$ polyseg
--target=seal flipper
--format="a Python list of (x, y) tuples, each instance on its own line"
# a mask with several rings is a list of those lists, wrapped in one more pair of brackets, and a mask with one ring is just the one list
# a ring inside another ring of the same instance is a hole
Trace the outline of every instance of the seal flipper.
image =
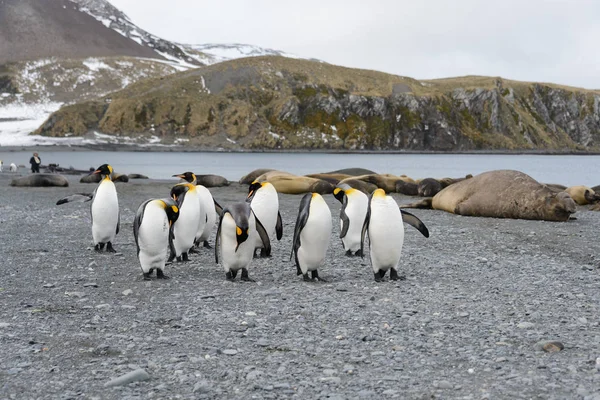
[[(297, 253), (297, 251), (301, 244), (300, 241), (300, 235), (302, 231), (308, 220), (310, 209), (310, 204), (312, 197), (312, 193), (306, 193), (303, 197), (300, 203), (299, 212), (296, 221), (292, 245), (292, 250), (290, 256), (290, 261), (293, 255)], [(296, 256), (296, 263), (298, 267), (298, 261)]]
[(429, 197), (416, 202), (407, 204), (402, 204), (398, 207), (402, 209), (405, 208), (426, 209), (432, 209), (432, 201), (433, 197)]
[(418, 230), (427, 238), (429, 237), (429, 232), (427, 228), (424, 224), (419, 218), (412, 214), (406, 211), (401, 209), (400, 211), (401, 211), (403, 222), (407, 223), (412, 226), (416, 228)]
[(276, 234), (277, 240), (281, 240), (283, 232), (283, 227), (282, 218), (280, 212), (278, 211), (277, 215), (276, 230)]
[[(270, 256), (271, 250), (271, 248), (269, 236), (264, 227), (260, 221), (256, 216), (252, 210), (252, 212), (255, 217), (256, 225), (256, 229), (262, 241), (266, 257)], [(262, 252), (261, 250), (261, 254), (262, 256)]]
[(347, 197), (348, 196), (344, 195), (342, 208), (341, 209), (340, 214), (340, 218), (342, 221), (342, 227), (340, 235), (340, 238), (344, 238), (346, 235), (349, 228), (350, 221), (349, 218), (345, 212), (345, 209), (347, 205), (348, 201)]

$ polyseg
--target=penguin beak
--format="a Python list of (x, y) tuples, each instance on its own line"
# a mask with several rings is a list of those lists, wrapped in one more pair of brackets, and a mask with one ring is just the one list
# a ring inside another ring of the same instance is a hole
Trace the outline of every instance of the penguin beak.
[(96, 170), (91, 174), (97, 174), (102, 172), (100, 170)]
[(250, 191), (247, 197), (247, 198), (251, 198), (254, 193), (254, 190), (253, 190), (251, 191)]
[(185, 178), (184, 176), (180, 174), (175, 174), (177, 175), (172, 175), (173, 177), (177, 177), (181, 179), (185, 179)]

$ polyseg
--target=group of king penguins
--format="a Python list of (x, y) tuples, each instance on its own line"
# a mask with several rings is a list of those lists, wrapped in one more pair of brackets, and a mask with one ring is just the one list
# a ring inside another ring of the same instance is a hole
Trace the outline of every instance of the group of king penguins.
[[(219, 216), (215, 245), (215, 261), (224, 268), (227, 280), (233, 281), (241, 269), (241, 280), (252, 281), (248, 273), (248, 268), (258, 249), (261, 257), (269, 257), (271, 253), (271, 238), (282, 239), (283, 227), (277, 191), (269, 182), (252, 182), (245, 201), (221, 207), (206, 187), (197, 184), (195, 173), (186, 172), (173, 176), (184, 180), (171, 188), (169, 197), (145, 200), (138, 208), (134, 219), (133, 230), (138, 256), (144, 279), (149, 280), (156, 269), (156, 279), (169, 279), (164, 273), (165, 265), (174, 261), (184, 262), (189, 260), (188, 254), (201, 245), (210, 249), (208, 240)], [(346, 184), (339, 184), (332, 194), (342, 205), (340, 213), (341, 239), (346, 255), (364, 257), (364, 242), (368, 235), (371, 264), (375, 281), (382, 282), (389, 269), (391, 281), (401, 279), (397, 271), (404, 240), (404, 221), (417, 229), (426, 237), (430, 237), (428, 229), (417, 217), (399, 208), (395, 200), (382, 189), (377, 189), (369, 195)], [(294, 231), (290, 259), (294, 257), (298, 276), (302, 275), (305, 281), (325, 281), (318, 274), (318, 268), (324, 264), (332, 232), (332, 215), (326, 200), (319, 193), (307, 193), (301, 199)], [(78, 194), (61, 199), (56, 204), (63, 204), (82, 196), (91, 201), (92, 233), (96, 251), (115, 252), (112, 244), (119, 231), (120, 216), (117, 192), (111, 177), (114, 168), (104, 163), (92, 174), (102, 174), (102, 179), (92, 194)]]

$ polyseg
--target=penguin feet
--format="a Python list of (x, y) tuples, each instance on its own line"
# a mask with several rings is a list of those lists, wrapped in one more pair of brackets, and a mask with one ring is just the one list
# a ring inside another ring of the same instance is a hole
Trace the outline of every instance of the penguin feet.
[(358, 257), (362, 257), (364, 256), (362, 251), (361, 250), (357, 250), (354, 254), (354, 256)]
[(255, 280), (251, 279), (248, 275), (248, 271), (245, 267), (244, 269), (243, 267), (241, 275), (241, 279), (242, 281), (251, 282), (255, 282)]
[(150, 277), (151, 272), (144, 272), (143, 275), (143, 280), (148, 281), (152, 280), (151, 279), (151, 275)]
[(374, 280), (377, 282), (383, 282), (386, 272), (385, 270), (379, 270), (379, 271), (374, 273)]
[(226, 279), (233, 282), (236, 276), (237, 276), (238, 270), (231, 270), (226, 273)]
[(404, 275), (398, 275), (398, 273), (396, 269), (392, 268), (390, 272), (390, 280), (394, 281), (401, 280), (401, 281), (406, 280), (406, 276)]
[(180, 262), (187, 262), (189, 261), (188, 254), (189, 253), (185, 252), (180, 255), (181, 256), (176, 257), (177, 261)]
[(351, 250), (347, 250), (345, 253), (345, 256), (350, 257), (354, 256), (353, 255), (352, 251)]
[(312, 281), (313, 280), (324, 282), (326, 282), (328, 281), (324, 279), (319, 277), (318, 274), (317, 270), (315, 270), (311, 272), (312, 277)]
[(166, 275), (164, 275), (163, 271), (161, 269), (157, 269), (157, 279), (170, 279), (170, 277)]
[(116, 253), (116, 251), (113, 247), (111, 242), (107, 242), (106, 247), (106, 252), (115, 253)]
[(196, 253), (196, 254), (200, 252), (194, 247), (193, 247), (189, 249), (188, 252), (189, 254)]
[(260, 258), (266, 258), (271, 257), (270, 253), (267, 253), (266, 249), (262, 248), (261, 247), (260, 254)]
[(208, 249), (212, 249), (212, 247), (206, 239), (203, 244), (203, 247)]
[(101, 252), (104, 248), (105, 244), (103, 243), (99, 243), (95, 245), (94, 250), (97, 252)]
[(303, 280), (306, 282), (313, 282), (313, 280), (309, 277), (308, 273), (304, 274), (303, 275)]

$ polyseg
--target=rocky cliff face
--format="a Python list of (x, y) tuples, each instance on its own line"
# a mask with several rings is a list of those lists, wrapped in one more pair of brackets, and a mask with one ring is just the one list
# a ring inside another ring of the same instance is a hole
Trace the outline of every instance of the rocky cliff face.
[(155, 80), (141, 82), (100, 100), (65, 107), (50, 117), (37, 133), (50, 136), (81, 135), (93, 130), (113, 135), (156, 135), (165, 143), (184, 142), (195, 146), (247, 149), (300, 149), (305, 148), (383, 150), (438, 150), (515, 149), (600, 150), (600, 93), (555, 85), (518, 82), (498, 78), (476, 77), (423, 81), (370, 71), (343, 68), (316, 62), (275, 57), (259, 57), (231, 61)]

